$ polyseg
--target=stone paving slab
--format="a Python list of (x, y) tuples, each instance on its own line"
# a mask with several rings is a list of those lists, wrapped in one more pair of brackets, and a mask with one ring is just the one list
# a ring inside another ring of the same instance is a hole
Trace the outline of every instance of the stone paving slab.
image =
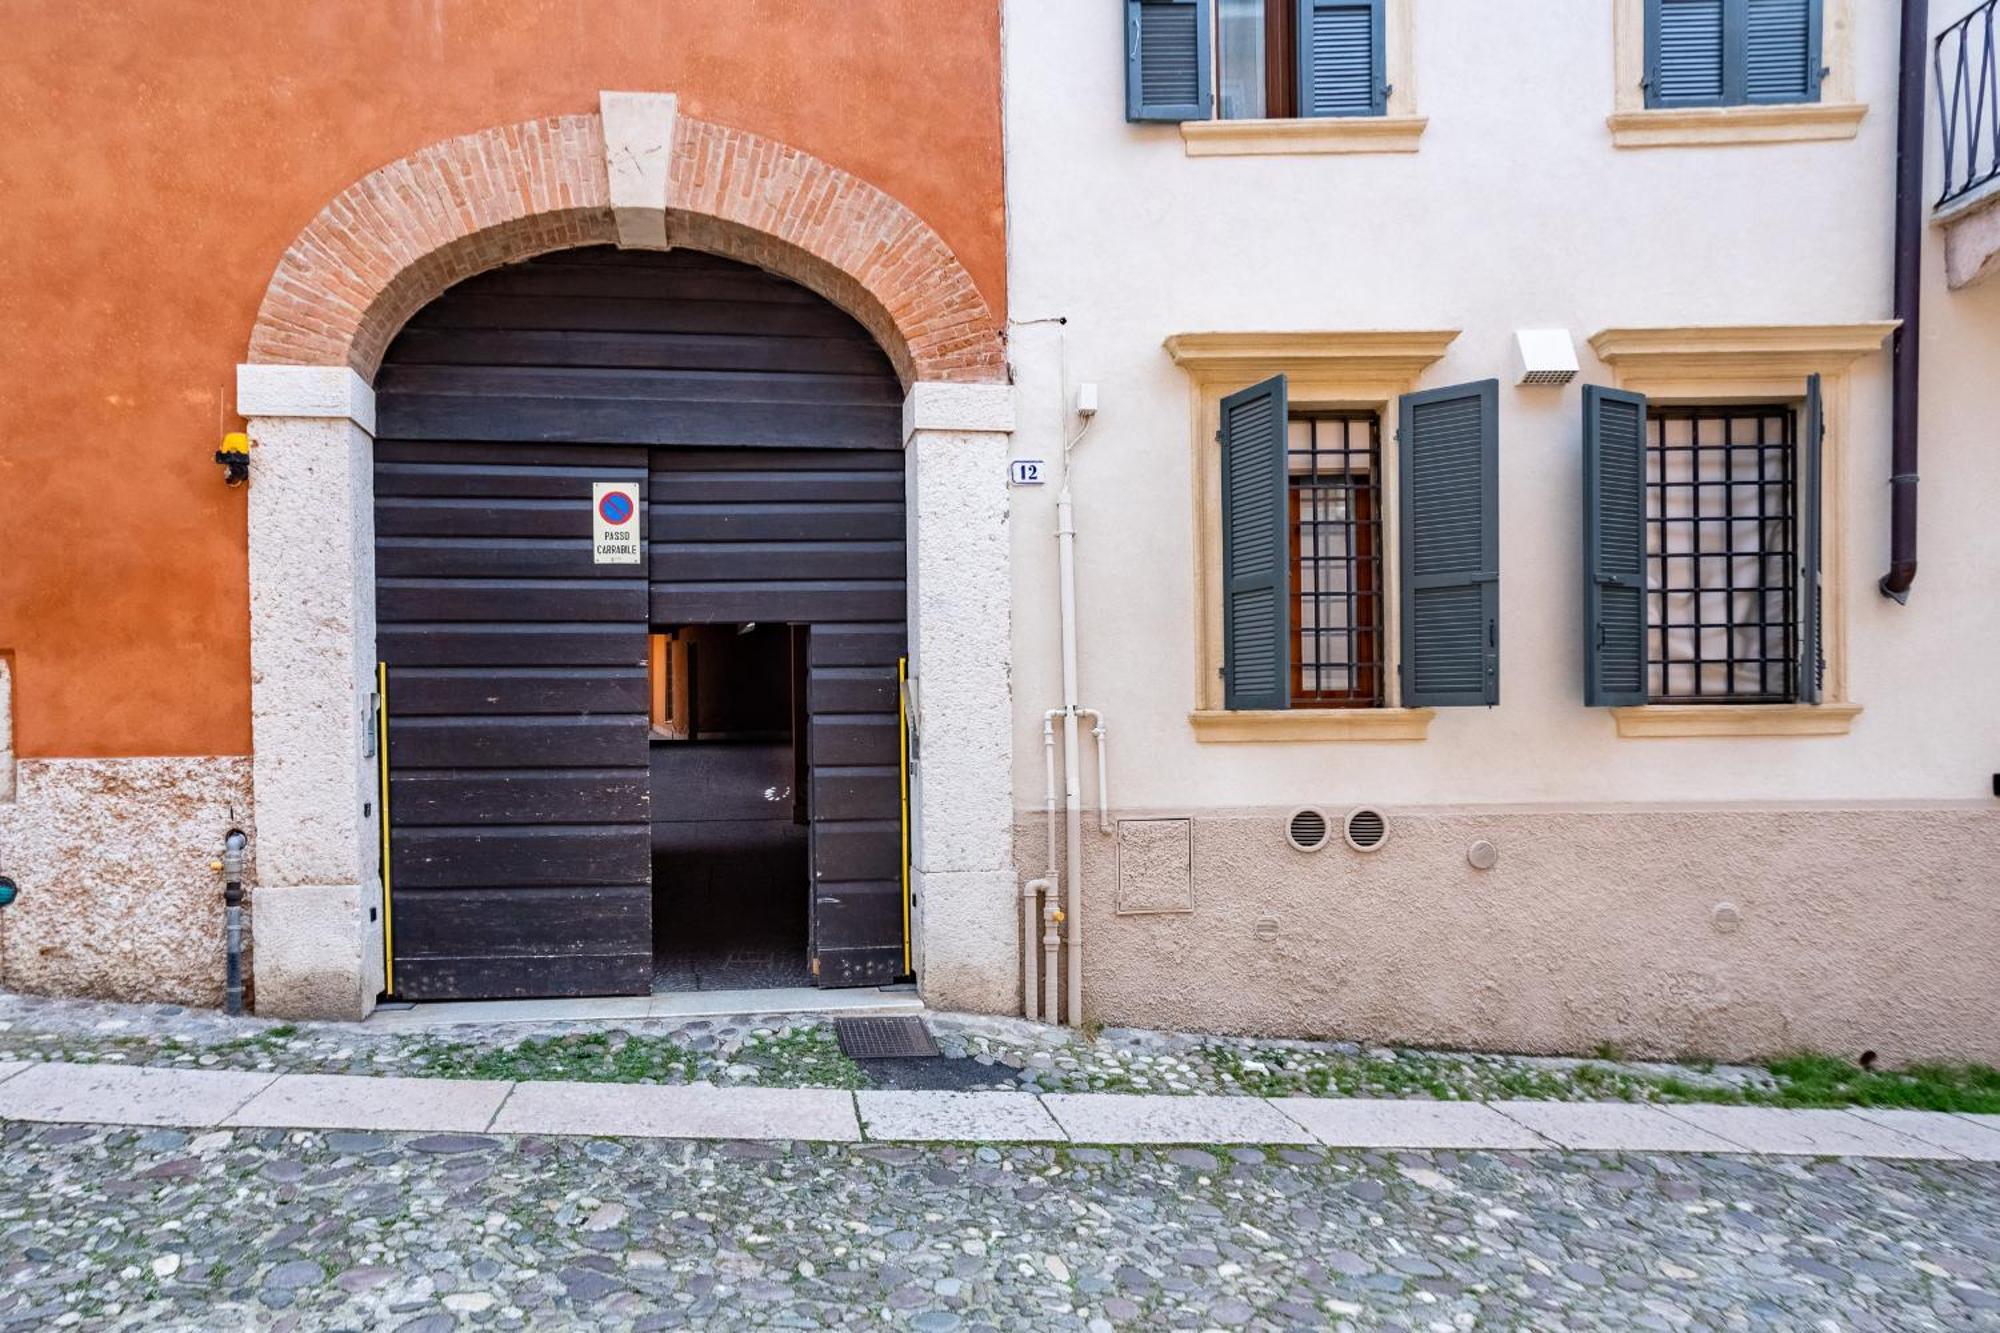
[(514, 1085), (500, 1081), (295, 1074), (281, 1076), (222, 1123), (233, 1126), (423, 1132), (483, 1132)]
[(1950, 1159), (1957, 1154), (1842, 1110), (1699, 1105), (1677, 1105), (1666, 1109), (1672, 1117), (1741, 1146), (1741, 1150), (1774, 1155), (1843, 1156)]
[(1449, 1149), (1543, 1149), (1555, 1146), (1548, 1140), (1483, 1104), (1412, 1099), (1344, 1099), (1293, 1097), (1272, 1100), (1271, 1104), (1310, 1131), (1319, 1142), (1332, 1147), (1375, 1148), (1418, 1147)]
[(1734, 1153), (1745, 1149), (1719, 1135), (1677, 1119), (1654, 1107), (1631, 1104), (1537, 1102), (1514, 1100), (1486, 1104), (1494, 1110), (1564, 1148), (1594, 1151)]
[(279, 1077), (275, 1074), (232, 1071), (193, 1071), (48, 1062), (37, 1064), (0, 1083), (0, 1119), (173, 1127), (208, 1127), (218, 1124)]
[(858, 1141), (860, 1130), (851, 1092), (820, 1089), (772, 1089), (717, 1087), (697, 1084), (683, 1086), (526, 1082), (517, 1084), (490, 1124), (492, 1133), (618, 1136), (742, 1140)]
[[(2000, 1116), (1972, 1116), (1926, 1111), (1882, 1108), (1852, 1108), (1852, 1114), (1906, 1136), (1947, 1150), (1964, 1159), (1983, 1162), (2000, 1162)], [(1981, 1124), (1982, 1119), (1992, 1123)]]
[(1038, 1098), (1009, 1092), (905, 1091), (862, 1091), (855, 1095), (864, 1131), (869, 1139), (912, 1142), (957, 1142), (980, 1141), (1017, 1142), (1061, 1141), (1067, 1135)]
[(1315, 1142), (1305, 1128), (1264, 1100), (1248, 1097), (1101, 1094), (1048, 1094), (1041, 1100), (1073, 1142), (1099, 1144), (1308, 1144)]
[(0, 1083), (27, 1068), (33, 1062), (25, 1061), (0, 1061)]

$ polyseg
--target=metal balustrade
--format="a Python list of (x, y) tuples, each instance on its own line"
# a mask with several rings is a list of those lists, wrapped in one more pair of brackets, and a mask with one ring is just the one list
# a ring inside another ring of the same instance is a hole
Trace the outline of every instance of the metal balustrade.
[(1943, 185), (1936, 207), (1941, 209), (2000, 177), (2000, 72), (1995, 65), (1995, 9), (2000, 0), (1988, 0), (1941, 32), (1934, 45), (1934, 75), (1942, 129)]

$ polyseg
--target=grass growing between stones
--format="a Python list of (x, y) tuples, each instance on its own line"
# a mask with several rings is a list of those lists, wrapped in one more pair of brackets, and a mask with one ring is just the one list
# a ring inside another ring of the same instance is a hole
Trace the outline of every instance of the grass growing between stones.
[(1981, 1065), (1920, 1064), (1892, 1071), (1867, 1068), (1828, 1056), (1807, 1054), (1773, 1062), (1767, 1067), (1780, 1084), (1776, 1093), (1757, 1097), (1759, 1104), (1796, 1107), (1834, 1107), (1857, 1106), (1991, 1114), (2000, 1113), (2000, 1071)]
[(499, 1048), (483, 1048), (458, 1043), (428, 1042), (419, 1057), (411, 1062), (409, 1073), (439, 1078), (511, 1081), (560, 1081), (634, 1083), (685, 1083), (693, 1080), (699, 1063), (693, 1052), (671, 1039), (612, 1033), (580, 1033), (526, 1040)]

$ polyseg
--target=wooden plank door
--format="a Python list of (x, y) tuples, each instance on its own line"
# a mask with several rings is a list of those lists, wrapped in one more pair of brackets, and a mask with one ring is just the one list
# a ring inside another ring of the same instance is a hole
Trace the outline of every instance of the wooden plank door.
[(377, 444), (375, 469), (378, 645), (387, 668), (394, 984), (399, 997), (421, 1000), (648, 993), (652, 978), (650, 799), (648, 771), (647, 582), (645, 565), (595, 565), (592, 552), (592, 482), (646, 482), (644, 448), (384, 440)]

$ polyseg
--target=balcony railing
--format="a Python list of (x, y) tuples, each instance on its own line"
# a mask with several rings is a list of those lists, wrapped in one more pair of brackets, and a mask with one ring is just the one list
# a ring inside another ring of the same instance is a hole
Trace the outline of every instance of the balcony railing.
[(2000, 177), (2000, 76), (1995, 63), (1995, 15), (1997, 0), (1987, 0), (1939, 34), (1934, 47), (1934, 70), (1941, 125), (1944, 165), (1943, 188), (1936, 207), (1941, 209)]

